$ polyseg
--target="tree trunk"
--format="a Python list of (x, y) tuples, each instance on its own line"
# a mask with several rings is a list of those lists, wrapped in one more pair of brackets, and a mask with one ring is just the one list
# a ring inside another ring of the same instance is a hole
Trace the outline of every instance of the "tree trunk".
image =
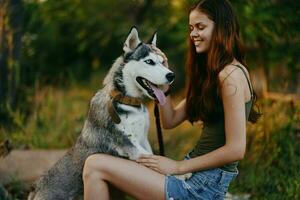
[(8, 65), (7, 67), (8, 61), (7, 63), (8, 55), (8, 47), (7, 40), (8, 36), (7, 25), (7, 13), (8, 1), (5, 1), (1, 0), (0, 5), (0, 119), (1, 121), (5, 119), (6, 118), (7, 108), (6, 104), (7, 100), (8, 86)]
[(251, 71), (251, 78), (253, 82), (253, 86), (258, 97), (263, 97), (267, 94), (268, 90), (267, 83), (267, 78), (265, 72), (264, 67), (260, 66)]
[(19, 61), (21, 49), (21, 38), (22, 34), (21, 31), (23, 16), (22, 7), (22, 0), (0, 0), (0, 123), (9, 125), (11, 119), (9, 110), (16, 110), (17, 106), (17, 101), (20, 76), (20, 68)]
[(300, 69), (297, 73), (296, 78), (297, 76), (296, 81), (296, 94), (300, 96)]
[(19, 88), (20, 80), (20, 65), (19, 60), (21, 52), (21, 40), (22, 34), (21, 27), (22, 29), (23, 11), (22, 0), (10, 0), (11, 7), (10, 12), (10, 22), (12, 30), (12, 45), (13, 45), (11, 49), (12, 65), (13, 65), (11, 74), (10, 93), (10, 97), (9, 102), (12, 109), (15, 110), (17, 107), (17, 92)]

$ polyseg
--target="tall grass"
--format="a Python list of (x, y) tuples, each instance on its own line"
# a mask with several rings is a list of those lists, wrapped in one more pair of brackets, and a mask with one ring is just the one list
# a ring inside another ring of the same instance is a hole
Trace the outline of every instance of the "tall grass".
[(232, 190), (236, 192), (245, 192), (250, 193), (253, 199), (276, 199), (280, 200), (289, 199), (300, 199), (300, 172), (299, 174), (300, 162), (300, 106), (299, 102), (293, 103), (288, 103), (276, 102), (268, 100), (260, 101), (261, 108), (264, 114), (261, 120), (256, 125), (249, 125), (248, 130), (246, 158), (240, 163), (240, 174), (232, 186)]
[(88, 83), (77, 83), (73, 82), (64, 88), (44, 87), (42, 88), (36, 87), (34, 94), (31, 101), (32, 112), (29, 118), (25, 120), (23, 115), (17, 112), (13, 113), (14, 119), (14, 123), (18, 125), (16, 129), (14, 129), (9, 132), (0, 127), (0, 139), (2, 140), (8, 137), (13, 140), (15, 147), (26, 146), (30, 148), (68, 148), (75, 142), (76, 138), (80, 133), (83, 125), (88, 108), (90, 100), (94, 94), (100, 87), (102, 83), (102, 74), (97, 75)]
[[(263, 116), (256, 125), (248, 124), (247, 133), (247, 150), (245, 158), (239, 165), (240, 174), (230, 187), (230, 192), (237, 193), (247, 193), (251, 195), (251, 199), (300, 199), (300, 175), (299, 171), (300, 165), (300, 117), (299, 113), (300, 107), (300, 102), (288, 103), (277, 102), (268, 100), (260, 100), (259, 103)], [(27, 146), (30, 148), (44, 148), (48, 149), (57, 148), (68, 148), (74, 143), (82, 128), (88, 109), (89, 102), (94, 94), (101, 86), (102, 78), (100, 74), (96, 74), (89, 83), (72, 83), (69, 87), (62, 89), (50, 87), (36, 89), (32, 107), (33, 111), (29, 118), (25, 121), (23, 116), (19, 113), (14, 113), (15, 117), (15, 122), (20, 127), (10, 132), (0, 129), (0, 140), (9, 137), (13, 142), (15, 147)], [(196, 124), (192, 127), (187, 121), (181, 125), (171, 130), (163, 130), (166, 152), (167, 156), (176, 159), (182, 159), (185, 153), (192, 149), (200, 136), (201, 132), (201, 124)], [(153, 115), (153, 103), (148, 100), (147, 105), (149, 109), (151, 118), (151, 125), (149, 133), (149, 138), (155, 152), (158, 152), (158, 143), (156, 137), (155, 121)], [(173, 95), (174, 103), (178, 102), (183, 98), (182, 94)]]

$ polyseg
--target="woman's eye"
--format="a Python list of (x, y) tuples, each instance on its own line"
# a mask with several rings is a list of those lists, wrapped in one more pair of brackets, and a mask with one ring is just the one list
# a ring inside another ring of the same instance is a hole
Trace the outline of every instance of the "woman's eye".
[(144, 62), (151, 65), (155, 65), (155, 62), (151, 59), (147, 59), (149, 60), (145, 60)]
[(205, 28), (205, 27), (200, 25), (196, 27), (198, 28), (196, 29), (200, 30), (204, 30)]

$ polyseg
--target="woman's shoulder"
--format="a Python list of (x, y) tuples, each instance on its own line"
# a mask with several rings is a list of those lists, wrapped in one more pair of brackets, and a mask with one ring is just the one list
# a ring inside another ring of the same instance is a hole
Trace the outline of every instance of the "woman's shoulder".
[(218, 75), (218, 77), (221, 83), (222, 83), (225, 81), (235, 80), (236, 81), (241, 81), (244, 77), (245, 75), (243, 71), (242, 71), (243, 69), (246, 73), (247, 77), (249, 77), (249, 72), (248, 74), (247, 68), (237, 61), (233, 61), (233, 62), (227, 65), (222, 69)]
[(240, 63), (238, 62), (233, 62), (224, 67), (224, 69), (219, 73), (219, 77), (220, 87), (222, 94), (229, 94), (228, 97), (232, 94), (239, 93), (241, 98), (243, 95), (245, 99), (245, 103), (247, 100), (248, 102), (251, 97), (251, 90), (249, 90), (249, 83), (246, 79), (246, 77), (249, 81), (249, 74), (247, 68)]

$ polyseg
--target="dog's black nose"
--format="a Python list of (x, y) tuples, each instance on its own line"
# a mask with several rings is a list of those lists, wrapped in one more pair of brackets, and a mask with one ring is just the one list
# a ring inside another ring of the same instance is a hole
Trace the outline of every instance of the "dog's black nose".
[(169, 82), (173, 82), (175, 78), (175, 73), (168, 73), (166, 76), (166, 77)]

